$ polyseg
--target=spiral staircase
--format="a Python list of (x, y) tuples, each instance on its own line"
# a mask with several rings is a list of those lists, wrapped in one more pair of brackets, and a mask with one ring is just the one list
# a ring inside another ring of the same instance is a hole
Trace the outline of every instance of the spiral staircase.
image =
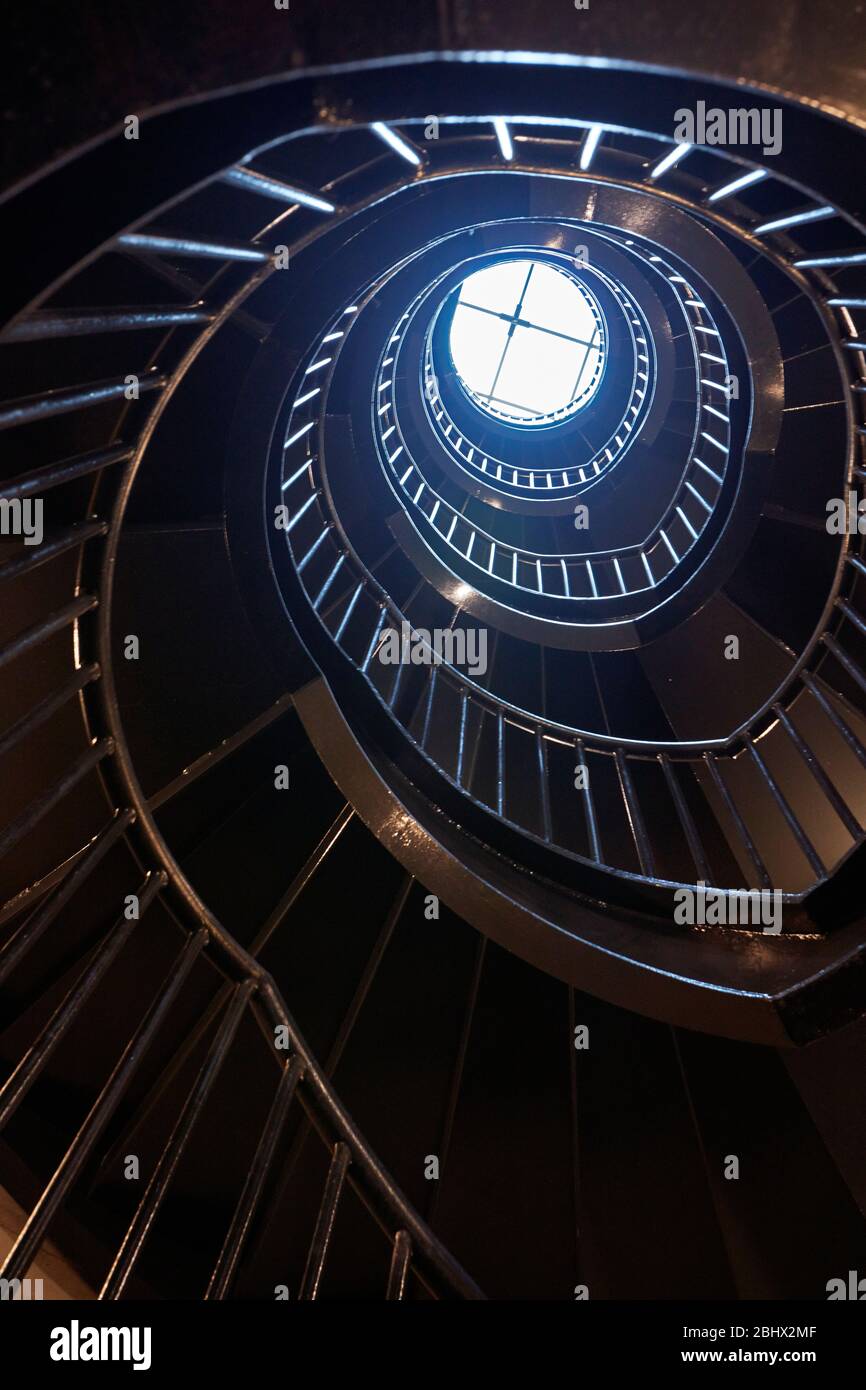
[[(866, 1262), (862, 1097), (865, 920), (860, 891), (866, 829), (866, 570), (861, 535), (827, 528), (828, 500), (862, 496), (866, 329), (863, 131), (813, 106), (748, 88), (577, 60), (455, 54), (307, 73), (156, 112), (19, 187), (7, 199), (0, 502), (45, 501), (43, 543), (4, 540), (0, 856), (0, 1180), (27, 1212), (1, 1277), (23, 1278), (50, 1236), (100, 1298), (617, 1298), (823, 1298), (827, 1279)], [(601, 386), (579, 412), (520, 430), (479, 409), (455, 374), (447, 337), (461, 284), (479, 269), (518, 259), (551, 267), (587, 286), (603, 316), (608, 354)], [(677, 144), (673, 112), (706, 97), (719, 107), (783, 106), (783, 151)], [(677, 894), (694, 885), (780, 893), (783, 930), (677, 923)], [(384, 634), (485, 631), (486, 664), (381, 661)]]

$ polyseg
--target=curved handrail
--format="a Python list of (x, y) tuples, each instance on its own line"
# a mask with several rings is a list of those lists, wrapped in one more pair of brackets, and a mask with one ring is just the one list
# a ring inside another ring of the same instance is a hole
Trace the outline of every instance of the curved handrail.
[[(10, 241), (27, 245), (29, 270), (6, 283), (6, 314), (13, 330), (84, 266), (115, 246), (124, 233), (139, 234), (154, 216), (179, 207), (187, 195), (240, 164), (246, 166), (295, 123), (295, 133), (342, 123), (340, 110), (321, 101), (329, 82), (342, 76), (358, 122), (403, 118), (417, 98), (407, 95), (420, 68), (446, 89), (462, 56), (398, 60), (388, 65), (398, 78), (391, 91), (381, 91), (378, 64), (353, 65), (340, 72), (316, 72), (259, 84), (149, 113), (141, 122), (151, 141), (143, 141), (140, 179), (111, 181), (117, 193), (110, 211), (95, 198), (85, 207), (62, 191), (75, 190), (83, 171), (91, 187), (110, 178), (118, 155), (109, 137), (54, 165), (45, 178), (18, 186), (1, 204), (11, 224)], [(126, 834), (133, 849), (159, 865), (151, 870), (146, 891), (170, 895), (191, 922), (190, 949), (211, 948), (249, 988), (241, 1003), (259, 997), (269, 1026), (278, 1023), (288, 1030), (302, 1075), (331, 1136), (348, 1145), (363, 1172), (365, 1192), (385, 1205), (390, 1228), (409, 1229), (429, 1277), (466, 1296), (477, 1296), (477, 1289), (411, 1209), (364, 1143), (308, 1051), (269, 975), (227, 934), (186, 882), (146, 807), (124, 737), (113, 682), (109, 636), (114, 565), (126, 501), (148, 443), (178, 384), (207, 341), (273, 268), (268, 254), (261, 252), (254, 277), (224, 300), (167, 380), (153, 376), (145, 383), (157, 401), (127, 468), (105, 546), (97, 594), (80, 589), (73, 604), (12, 643), (16, 653), (28, 649), (64, 624), (73, 624), (86, 655), (90, 655), (84, 615), (99, 603), (98, 657), (86, 674), (103, 692), (101, 705), (87, 692), (83, 698), (95, 724), (108, 733), (51, 793), (56, 796), (98, 765), (106, 769), (107, 782), (124, 794), (111, 798), (114, 834)], [(563, 114), (574, 97), (570, 74), (580, 65), (587, 76), (587, 101), (605, 105), (604, 86), (593, 79), (592, 65), (558, 60), (550, 63), (548, 89), (518, 64), (494, 63), (486, 58), (492, 86), (504, 75), (516, 110), (529, 110), (532, 95), (545, 111)], [(67, 207), (64, 242), (57, 245), (51, 218), (51, 257), (40, 256), (34, 237), (46, 207)], [(477, 121), (489, 121), (490, 93), (465, 92), (466, 109)], [(113, 460), (103, 454), (80, 464), (80, 470), (101, 476), (107, 467), (121, 461), (126, 446), (115, 445)], [(796, 123), (779, 168), (791, 168), (804, 151), (804, 135)], [(63, 545), (97, 548), (103, 544), (98, 526), (65, 538)], [(39, 1223), (30, 1223), (6, 1270), (19, 1265), (38, 1234)], [(11, 831), (20, 837), (46, 809), (40, 803), (3, 835), (4, 849)], [(846, 191), (831, 168), (826, 174), (836, 217)], [(839, 320), (824, 296), (815, 295), (804, 263), (800, 277), (833, 325)], [(6, 489), (21, 497), (27, 488), (50, 485), (44, 469), (37, 480), (18, 480)], [(22, 409), (54, 414), (61, 403), (53, 401), (14, 407), (20, 419)], [(99, 839), (82, 862), (89, 870), (108, 840)], [(55, 267), (55, 280), (44, 286), (42, 265)], [(44, 929), (49, 918), (41, 912), (27, 930)], [(291, 102), (273, 101), (274, 89), (291, 93)], [(863, 225), (845, 214), (848, 224), (862, 236)], [(840, 578), (851, 557), (843, 553), (836, 578)], [(687, 201), (677, 192), (664, 192), (672, 203)], [(862, 371), (862, 352), (856, 341), (846, 347), (857, 354)], [(738, 227), (733, 218), (718, 216), (719, 225)], [(754, 225), (747, 234), (766, 250)], [(85, 881), (73, 875), (62, 892)], [(644, 131), (648, 138), (669, 146), (664, 137)], [(838, 583), (826, 612), (835, 612)], [(844, 144), (850, 134), (840, 123), (839, 138)], [(100, 389), (117, 397), (117, 386), (109, 384)], [(337, 222), (350, 217), (351, 209), (341, 209)], [(44, 321), (38, 330), (49, 337), (52, 330)], [(21, 727), (34, 728), (35, 711)], [(726, 156), (733, 167), (752, 167)], [(853, 424), (853, 405), (848, 399), (849, 422)], [(17, 423), (7, 412), (2, 425)], [(228, 262), (239, 248), (226, 248)], [(64, 900), (51, 898), (52, 912)], [(67, 317), (59, 332), (70, 329)]]

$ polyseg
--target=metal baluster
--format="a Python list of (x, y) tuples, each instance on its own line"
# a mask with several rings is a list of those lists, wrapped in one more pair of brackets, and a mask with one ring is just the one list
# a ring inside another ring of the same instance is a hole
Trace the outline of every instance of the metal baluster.
[[(135, 1115), (116, 1137), (114, 1142), (102, 1159), (92, 1185), (96, 1185), (103, 1170), (111, 1167), (126, 1147), (130, 1133), (137, 1123), (143, 1123), (172, 1084), (231, 997), (234, 987), (232, 983), (224, 983), (202, 1012), (171, 1059), (138, 1107)], [(247, 948), (251, 957), (258, 958), (275, 933), (284, 923), (291, 909), (323, 863), (354, 815), (353, 810), (347, 803), (312, 852)]]
[(284, 1069), (229, 1229), (205, 1294), (205, 1299), (224, 1299), (232, 1283), (256, 1208), (260, 1200), (290, 1104), (303, 1070), (302, 1060), (296, 1056)]
[(25, 715), (9, 728), (0, 739), (0, 759), (36, 729), (43, 724), (89, 684), (99, 679), (101, 674), (101, 669), (97, 662), (87, 666), (79, 668), (70, 680), (35, 706)]
[(552, 842), (552, 829), (549, 790), (549, 775), (546, 743), (541, 728), (536, 730), (536, 746), (540, 787), (542, 819), (542, 824), (544, 837), (547, 842)]
[(190, 938), (166, 978), (160, 991), (131, 1039), (26, 1222), (0, 1271), (0, 1278), (23, 1277), (37, 1252), (52, 1220), (79, 1174), (98, 1139), (123, 1097), (139, 1064), (153, 1041), (208, 937), (203, 928), (196, 936)]
[(406, 1284), (412, 1252), (412, 1246), (411, 1239), (407, 1232), (400, 1230), (395, 1236), (392, 1249), (392, 1257), (389, 1272), (386, 1294), (386, 1301), (404, 1301)]
[(634, 786), (626, 754), (622, 747), (617, 747), (615, 754), (615, 759), (623, 798), (632, 835), (637, 851), (641, 872), (647, 877), (656, 877), (656, 872), (653, 854), (639, 802)]
[(836, 600), (836, 606), (861, 634), (866, 635), (866, 620), (847, 602), (840, 598)]
[(704, 753), (703, 758), (717, 791), (735, 823), (738, 832), (763, 887), (772, 888), (772, 883), (766, 868), (748, 829), (718, 768), (716, 760), (710, 753)]
[(429, 669), (427, 700), (424, 720), (420, 743), (421, 750), (426, 749), (430, 729), (431, 719), (439, 667), (434, 664)]
[(464, 687), (460, 695), (461, 705), (458, 738), (458, 750), (456, 774), (456, 780), (458, 787), (463, 785), (462, 779), (464, 758), (468, 695)]
[(845, 801), (827, 775), (813, 750), (793, 724), (788, 714), (777, 702), (772, 708), (812, 774), (838, 816), (854, 839), (859, 839), (862, 832), (862, 828)]
[(502, 711), (498, 709), (497, 714), (497, 814), (504, 817), (505, 795), (505, 752), (504, 748), (505, 732), (505, 723)]
[(91, 595), (81, 595), (62, 608), (57, 610), (41, 623), (33, 625), (0, 649), (0, 667), (4, 666), (42, 643), (98, 606), (98, 599)]
[(862, 765), (866, 768), (866, 748), (844, 718), (834, 707), (816, 679), (807, 673), (803, 673), (802, 678), (803, 683), (809, 690)]
[(373, 656), (379, 636), (384, 625), (387, 611), (384, 605), (380, 605), (379, 617), (365, 657), (360, 670), (365, 674)]
[(148, 876), (138, 891), (139, 917), (131, 919), (122, 914), (98, 946), (91, 962), (67, 994), (0, 1090), (0, 1131), (4, 1128), (68, 1029), (80, 1014), (85, 1004), (118, 955), (157, 894), (168, 882), (166, 873), (159, 871)]
[(862, 670), (846, 653), (835, 638), (825, 633), (821, 639), (824, 644), (862, 690), (866, 693), (866, 675)]
[[(224, 1061), (255, 986), (254, 981), (246, 981), (237, 987), (189, 1095), (165, 1145), (99, 1294), (100, 1299), (115, 1299), (120, 1296), (136, 1263), (192, 1131)], [(191, 941), (205, 944), (208, 934), (203, 928)]]
[(103, 309), (65, 312), (47, 311), (38, 312), (13, 324), (1, 334), (3, 342), (38, 341), (96, 334), (155, 329), (167, 329), (180, 325), (212, 322), (215, 315), (201, 304), (136, 310), (110, 311)]
[(593, 860), (598, 863), (602, 863), (602, 854), (596, 812), (589, 777), (589, 769), (586, 759), (584, 740), (578, 739), (575, 744), (578, 762), (578, 766), (582, 766), (586, 772), (585, 786), (581, 789), (588, 836)]
[(351, 1161), (351, 1151), (345, 1143), (339, 1142), (334, 1145), (323, 1195), (312, 1240), (309, 1249), (303, 1278), (298, 1297), (302, 1301), (311, 1301), (317, 1298), (321, 1280), (329, 1250), (338, 1206), (347, 1170)]
[(0, 838), (0, 859), (4, 856), (23, 838), (104, 758), (114, 751), (114, 742), (111, 738), (97, 741), (62, 774), (54, 785), (34, 799), (20, 816), (8, 826)]
[(762, 775), (775, 802), (813, 870), (822, 878), (826, 875), (824, 864), (781, 790), (758, 749), (751, 739), (746, 739), (746, 746), (754, 763)]
[(713, 885), (714, 881), (704, 849), (675, 772), (666, 753), (661, 753), (658, 758), (678, 814), (699, 878), (708, 885)]
[(0, 499), (24, 498), (42, 493), (98, 471), (115, 463), (128, 461), (132, 456), (132, 447), (119, 444), (118, 445), (57, 463), (19, 476), (0, 486)]
[[(9, 428), (111, 401), (126, 400), (129, 384), (124, 377), (68, 389), (51, 390), (39, 395), (12, 401), (0, 410), (0, 429)], [(168, 378), (156, 372), (147, 372), (140, 375), (138, 382), (138, 392), (161, 390), (168, 384)]]
[(23, 956), (40, 938), (111, 848), (123, 835), (135, 818), (134, 813), (128, 809), (117, 814), (115, 818), (94, 840), (88, 851), (68, 877), (54, 892), (45, 904), (32, 914), (0, 951), (0, 984), (4, 981)]
[(46, 563), (71, 550), (83, 545), (90, 540), (104, 536), (108, 530), (108, 525), (105, 521), (77, 522), (61, 534), (34, 547), (27, 547), (24, 553), (0, 567), (0, 582), (13, 580), (29, 574)]
[(123, 233), (117, 237), (117, 245), (123, 248), (159, 255), (165, 254), (225, 260), (234, 260), (264, 263), (271, 259), (271, 254), (252, 244), (229, 241), (213, 241), (202, 238), (141, 233)]

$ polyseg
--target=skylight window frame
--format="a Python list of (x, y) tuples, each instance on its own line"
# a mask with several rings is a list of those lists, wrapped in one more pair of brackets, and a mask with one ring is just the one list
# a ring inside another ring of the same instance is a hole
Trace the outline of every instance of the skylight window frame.
[[(607, 365), (609, 335), (605, 316), (597, 299), (583, 279), (570, 271), (541, 257), (524, 253), (501, 258), (492, 265), (510, 262), (527, 265), (528, 269), (516, 303), (508, 313), (505, 308), (497, 309), (462, 298), (464, 288), (479, 272), (468, 275), (455, 292), (451, 318), (447, 335), (448, 350), (455, 376), (463, 393), (487, 419), (514, 429), (537, 429), (570, 421), (596, 397)], [(544, 411), (496, 395), (496, 387), (513, 340), (513, 334), (518, 327), (565, 341), (584, 350), (570, 399), (563, 405)], [(458, 308), (500, 319), (510, 326), (489, 390), (485, 393), (470, 386), (454, 360), (451, 339)], [(533, 273), (538, 268), (561, 275), (582, 295), (596, 324), (591, 339), (571, 335), (532, 319), (522, 319), (521, 310)], [(577, 391), (586, 375), (586, 366), (594, 352), (595, 370), (582, 390)], [(508, 412), (497, 407), (508, 406)]]

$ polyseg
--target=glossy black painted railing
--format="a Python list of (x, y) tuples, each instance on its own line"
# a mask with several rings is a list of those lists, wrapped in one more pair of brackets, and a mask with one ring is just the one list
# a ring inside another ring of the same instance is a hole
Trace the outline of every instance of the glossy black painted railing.
[[(116, 214), (98, 208), (100, 181), (116, 181), (117, 151), (107, 145), (52, 171), (41, 189), (24, 190), (9, 208), (13, 250), (28, 262), (20, 281), (7, 287), (13, 307), (0, 343), (22, 349), (123, 332), (138, 353), (138, 408), (126, 413), (128, 375), (79, 378), (70, 352), (67, 382), (4, 401), (0, 428), (10, 431), (115, 405), (99, 446), (4, 480), (0, 498), (12, 503), (92, 480), (80, 517), (33, 555), (18, 551), (0, 572), (0, 583), (26, 579), (34, 568), (73, 556), (77, 562), (67, 598), (22, 626), (0, 651), (0, 670), (13, 681), (16, 662), (63, 633), (68, 669), (61, 682), (0, 737), (0, 757), (77, 701), (83, 713), (84, 747), (0, 833), (0, 852), (5, 856), (36, 830), (46, 814), (89, 778), (108, 794), (103, 827), (66, 870), (46, 872), (36, 902), (0, 949), (0, 981), (34, 950), (114, 845), (126, 840), (143, 868), (132, 884), (142, 918), (157, 900), (167, 901), (186, 931), (172, 967), (31, 1211), (0, 1273), (7, 1279), (25, 1274), (159, 1032), (197, 957), (207, 952), (227, 976), (217, 1030), (102, 1286), (102, 1297), (119, 1297), (129, 1281), (197, 1119), (249, 1011), (269, 1037), (282, 1028), (289, 1042), (286, 1056), (274, 1052), (272, 1106), (204, 1296), (222, 1298), (230, 1292), (290, 1106), (301, 1103), (330, 1158), (303, 1285), (303, 1296), (315, 1297), (327, 1258), (343, 1185), (352, 1183), (392, 1244), (387, 1298), (402, 1298), (410, 1269), (431, 1293), (476, 1298), (480, 1292), (391, 1182), (303, 1041), (267, 971), (215, 919), (182, 874), (141, 791), (125, 739), (113, 678), (112, 583), (126, 504), (161, 416), (210, 338), (230, 319), (255, 337), (262, 326), (244, 305), (276, 269), (274, 242), (288, 242), (293, 253), (314, 241), (325, 218), (337, 225), (403, 185), (392, 164), (344, 174), (324, 188), (296, 187), (253, 167), (267, 162), (267, 142), (329, 126), (318, 110), (337, 79), (312, 75), (291, 86), (290, 109), (267, 94), (242, 93), (154, 118), (154, 129), (175, 130), (176, 166), (148, 162), (137, 185), (121, 189)], [(807, 689), (865, 768), (866, 750), (840, 694), (814, 665), (814, 643), (791, 681), (748, 728), (712, 747), (638, 747), (526, 716), (434, 667), (428, 688), (453, 683), (461, 714), (454, 783), (465, 786), (467, 720), (476, 708), (489, 720), (499, 768), (493, 810), (508, 818), (507, 739), (523, 739), (539, 770), (537, 809), (543, 839), (553, 840), (548, 768), (551, 756), (606, 758), (616, 773), (641, 875), (656, 876), (652, 827), (634, 783), (635, 764), (651, 762), (668, 786), (697, 874), (712, 882), (712, 872), (679, 778), (681, 762), (699, 758), (732, 817), (759, 884), (770, 881), (721, 769), (733, 757), (751, 760), (820, 880), (827, 872), (769, 770), (760, 750), (768, 717), (782, 728), (853, 838), (862, 839), (861, 822), (816, 760), (790, 712), (794, 689)], [(701, 195), (704, 210), (785, 259), (838, 328), (854, 380), (849, 407), (861, 448), (864, 364), (861, 226), (839, 211), (843, 189), (828, 189), (826, 204), (787, 184), (786, 163), (777, 177), (724, 153), (714, 189)], [(559, 75), (541, 92), (526, 67), (502, 75), (489, 66), (490, 82), (464, 99), (465, 73), (447, 64), (421, 65), (441, 104), (479, 123), (468, 141), (481, 167), (497, 159), (487, 104), (501, 105), (509, 88), (516, 108), (565, 118), (574, 94)], [(118, 904), (118, 918), (0, 1090), (0, 1118), (8, 1122), (138, 926)], [(131, 258), (190, 294), (188, 305), (170, 308), (158, 298), (129, 310), (109, 307), (69, 310), (50, 303), (73, 280), (80, 262), (99, 256)], [(645, 96), (587, 72), (586, 96), (605, 132), (616, 125), (611, 100), (624, 100), (618, 150), (596, 145), (593, 179), (628, 157), (636, 170), (648, 148), (656, 152), (640, 176), (645, 184), (672, 141), (644, 129), (637, 118)], [(215, 179), (240, 199), (260, 198), (283, 209), (252, 238), (228, 241), (180, 231), (188, 188)], [(857, 689), (866, 692), (866, 673), (848, 639), (865, 625), (850, 585), (866, 572), (859, 556), (845, 553), (819, 642)], [(345, 74), (344, 91), (360, 124), (412, 114), (407, 92), (418, 75), (394, 70), (387, 90), (372, 69)], [(369, 654), (386, 618), (400, 613), (369, 576), (358, 574), (331, 636), (342, 643), (352, 621), (364, 622)], [(76, 216), (77, 198), (66, 198), (71, 227), (59, 256), (39, 260), (51, 209), (78, 179), (94, 192), (94, 205)], [(790, 213), (763, 219), (732, 186), (752, 171), (790, 196)], [(663, 192), (685, 206), (698, 197), (684, 158), (670, 167)], [(592, 861), (604, 863), (604, 826), (590, 790), (582, 799)], [(833, 223), (847, 245), (798, 245), (798, 229)], [(299, 472), (312, 513), (320, 504), (311, 466)], [(327, 614), (330, 585), (319, 585), (310, 600), (316, 613)], [(444, 140), (430, 177), (444, 178), (451, 155)], [(200, 278), (171, 264), (174, 256), (214, 271)], [(808, 144), (792, 122), (791, 157)], [(567, 124), (574, 137), (592, 127), (588, 121)], [(852, 481), (864, 482), (852, 455)]]

